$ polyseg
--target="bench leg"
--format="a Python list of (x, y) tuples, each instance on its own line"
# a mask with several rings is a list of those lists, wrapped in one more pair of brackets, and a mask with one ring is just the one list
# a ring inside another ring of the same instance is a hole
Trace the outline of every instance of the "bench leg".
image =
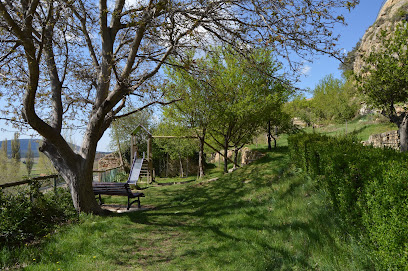
[(102, 205), (102, 203), (101, 194), (98, 194), (99, 198), (98, 196), (99, 200), (99, 204)]
[(133, 203), (137, 202), (138, 203), (138, 207), (139, 209), (141, 208), (140, 197), (137, 197), (137, 200), (135, 200), (131, 202), (130, 203), (130, 199), (128, 196), (128, 204), (127, 209), (128, 211), (130, 207)]

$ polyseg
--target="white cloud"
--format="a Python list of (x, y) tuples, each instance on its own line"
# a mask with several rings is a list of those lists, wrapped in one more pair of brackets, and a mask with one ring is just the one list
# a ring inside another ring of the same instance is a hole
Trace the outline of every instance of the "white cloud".
[(126, 0), (126, 5), (130, 7), (137, 8), (135, 7), (139, 7), (143, 5), (146, 5), (150, 2), (147, 0)]
[(305, 76), (307, 76), (311, 74), (312, 67), (308, 65), (304, 65), (301, 70), (301, 74)]

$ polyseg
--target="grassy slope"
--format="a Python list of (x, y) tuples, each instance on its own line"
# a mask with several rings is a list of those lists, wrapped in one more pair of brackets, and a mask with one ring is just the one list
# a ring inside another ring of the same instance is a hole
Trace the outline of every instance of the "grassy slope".
[[(363, 270), (368, 261), (359, 247), (342, 232), (337, 220), (323, 202), (325, 195), (316, 192), (312, 181), (293, 169), (288, 169), (288, 158), (286, 148), (280, 148), (252, 165), (244, 167), (215, 181), (209, 182), (194, 182), (189, 184), (150, 188), (145, 191), (147, 197), (141, 201), (143, 205), (152, 205), (156, 209), (148, 211), (112, 215), (107, 217), (81, 216), (81, 223), (65, 226), (57, 233), (46, 238), (42, 244), (29, 245), (15, 252), (22, 266), (27, 265), (26, 270)], [(12, 256), (4, 251), (1, 255), (3, 261)], [(125, 203), (123, 198), (111, 198), (110, 201)]]
[[(378, 121), (376, 116), (367, 115), (369, 116), (364, 116), (349, 122), (346, 124), (332, 124), (325, 126), (321, 128), (316, 128), (315, 131), (317, 133), (321, 133), (329, 135), (341, 135), (347, 133), (352, 133), (356, 134), (359, 139), (363, 141), (368, 140), (369, 136), (373, 134), (378, 134), (398, 129), (396, 125), (389, 122), (380, 115), (381, 121)], [(306, 131), (309, 132), (313, 132), (312, 128), (307, 128)]]

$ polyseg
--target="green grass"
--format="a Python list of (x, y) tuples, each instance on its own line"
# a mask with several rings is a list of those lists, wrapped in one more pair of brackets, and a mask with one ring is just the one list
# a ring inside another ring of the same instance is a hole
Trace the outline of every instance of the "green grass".
[(328, 135), (343, 135), (347, 133), (354, 133), (357, 137), (359, 139), (363, 141), (368, 140), (370, 135), (374, 134), (378, 134), (398, 129), (396, 125), (387, 121), (383, 117), (379, 116), (374, 116), (364, 116), (344, 124), (331, 124), (318, 128), (312, 129), (311, 127), (304, 129), (307, 132), (313, 132), (320, 133)]
[[(326, 194), (317, 191), (313, 181), (302, 173), (289, 166), (287, 148), (281, 147), (255, 163), (223, 176), (215, 181), (195, 181), (187, 184), (158, 187), (154, 187), (144, 190), (146, 197), (142, 199), (142, 205), (155, 207), (147, 211), (117, 214), (103, 217), (88, 215), (81, 215), (79, 223), (62, 226), (56, 233), (46, 237), (41, 241), (12, 251), (4, 250), (0, 253), (2, 266), (6, 262), (18, 262), (17, 268), (25, 267), (25, 270), (367, 270), (371, 267), (370, 260), (364, 250), (343, 231), (337, 218), (326, 205)], [(125, 203), (126, 199), (122, 197), (111, 197), (106, 202)], [(216, 168), (209, 178), (219, 174)]]

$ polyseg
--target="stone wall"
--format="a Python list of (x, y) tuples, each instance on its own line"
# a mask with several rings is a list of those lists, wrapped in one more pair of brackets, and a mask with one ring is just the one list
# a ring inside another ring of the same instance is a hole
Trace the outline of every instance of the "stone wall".
[(389, 131), (391, 132), (386, 132), (381, 134), (377, 134), (371, 135), (367, 141), (366, 141), (361, 142), (365, 145), (372, 145), (375, 147), (387, 147), (399, 150), (399, 136), (398, 131)]
[(122, 164), (121, 163), (120, 158), (118, 153), (111, 153), (107, 155), (106, 155), (100, 159), (99, 158), (98, 165), (98, 170), (106, 170), (118, 167)]
[[(212, 153), (210, 161), (211, 163), (215, 163), (221, 161), (219, 160), (223, 161), (224, 159), (224, 157), (218, 153)], [(227, 157), (231, 159), (233, 159), (234, 153), (234, 151), (232, 150), (228, 150)], [(220, 153), (224, 154), (224, 150), (220, 150)]]
[(246, 147), (241, 150), (241, 164), (244, 165), (249, 164), (254, 161), (259, 159), (265, 156), (266, 155), (262, 153), (257, 151), (252, 150)]
[[(241, 165), (245, 165), (250, 163), (264, 156), (264, 154), (260, 152), (252, 150), (247, 147), (245, 147), (240, 150), (241, 161)], [(218, 153), (213, 153), (210, 162), (213, 163), (219, 162), (219, 160), (223, 161), (224, 157), (222, 156)], [(234, 151), (232, 150), (228, 150), (228, 155), (226, 156), (232, 160), (234, 159)], [(219, 152), (223, 153), (223, 149)], [(239, 160), (238, 163), (239, 165)]]

